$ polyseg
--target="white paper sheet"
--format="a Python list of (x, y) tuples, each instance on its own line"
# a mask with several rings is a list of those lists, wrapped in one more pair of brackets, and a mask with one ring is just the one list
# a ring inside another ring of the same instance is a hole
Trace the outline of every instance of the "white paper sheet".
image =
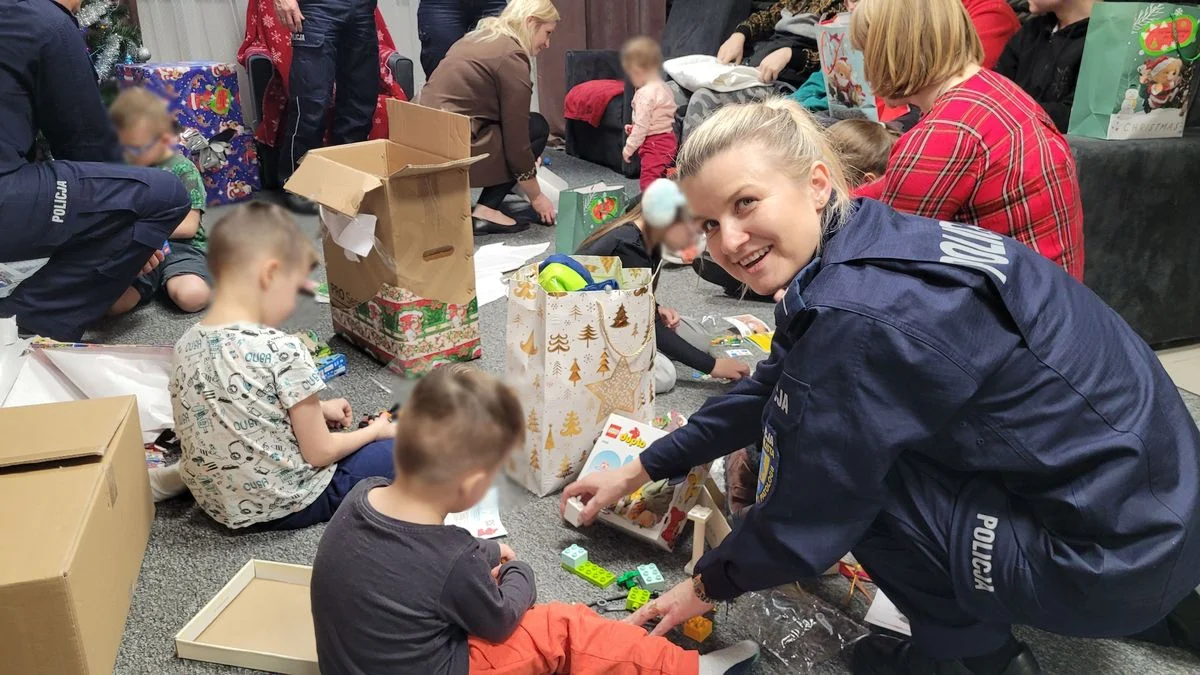
[(377, 217), (371, 214), (363, 214), (353, 217), (322, 207), (320, 210), (321, 222), (329, 231), (335, 243), (350, 253), (358, 257), (366, 257), (374, 246)]
[(497, 487), (491, 487), (481, 502), (467, 511), (448, 515), (443, 524), (462, 527), (476, 537), (489, 539), (507, 536), (507, 532), (500, 519), (498, 492)]
[(501, 243), (496, 243), (481, 247), (475, 252), (474, 261), (476, 277), (477, 304), (481, 306), (507, 296), (507, 286), (502, 278), (504, 274), (519, 268), (529, 260), (544, 253), (549, 248), (549, 243), (536, 244), (520, 246), (511, 246)]
[(873, 624), (911, 637), (911, 629), (907, 619), (885, 595), (881, 590), (876, 590), (874, 599), (865, 616), (865, 622)]

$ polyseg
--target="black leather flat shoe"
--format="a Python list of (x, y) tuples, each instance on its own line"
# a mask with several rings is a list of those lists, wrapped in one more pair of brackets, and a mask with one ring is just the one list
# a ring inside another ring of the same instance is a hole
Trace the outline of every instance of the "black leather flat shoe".
[(522, 232), (529, 229), (529, 223), (518, 222), (513, 225), (502, 225), (489, 220), (477, 217), (473, 217), (473, 229), (475, 235), (505, 234)]
[[(855, 675), (977, 675), (977, 671), (970, 668), (961, 661), (936, 661), (918, 652), (909, 640), (879, 633), (875, 633), (867, 636), (855, 644), (851, 671)], [(988, 671), (1002, 675), (1042, 675), (1042, 671), (1034, 655), (1024, 644), (1017, 642), (1019, 648), (1008, 662)]]

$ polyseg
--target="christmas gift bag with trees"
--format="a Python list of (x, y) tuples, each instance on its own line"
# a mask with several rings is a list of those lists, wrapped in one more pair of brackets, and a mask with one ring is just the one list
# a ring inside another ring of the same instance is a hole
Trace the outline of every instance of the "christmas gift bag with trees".
[(574, 253), (578, 247), (591, 233), (622, 215), (626, 204), (624, 187), (598, 183), (591, 186), (560, 191), (558, 199), (558, 210), (555, 228), (555, 242), (556, 252), (569, 255)]
[(1197, 78), (1195, 61), (1200, 58), (1200, 42), (1196, 39), (1200, 24), (1200, 7), (1156, 2), (1097, 3), (1090, 19), (1069, 125), (1069, 133), (1101, 139), (1134, 139), (1179, 137), (1183, 135), (1188, 111), (1195, 97)]
[(243, 124), (236, 69), (233, 64), (217, 62), (179, 62), (171, 63), (121, 64), (117, 70), (121, 87), (140, 86), (150, 90), (166, 100), (179, 128), (181, 151), (196, 163), (202, 174), (210, 205), (234, 203), (247, 199), (259, 188), (260, 175), (252, 131)]
[(547, 293), (538, 283), (538, 263), (518, 269), (509, 283), (508, 316), (506, 331), (506, 370), (508, 383), (517, 390), (526, 412), (526, 443), (523, 451), (513, 453), (505, 468), (509, 475), (540, 497), (560, 489), (577, 476), (608, 417), (615, 412), (645, 423), (653, 419), (653, 364), (655, 349), (654, 317), (655, 308), (650, 269), (623, 269), (618, 258), (576, 256), (598, 282), (615, 278), (620, 290), (581, 291), (570, 293)]
[[(621, 498), (612, 508), (604, 510), (599, 517), (600, 521), (668, 550), (673, 550), (676, 541), (687, 521), (687, 513), (698, 501), (709, 472), (710, 462), (692, 468), (681, 481), (662, 480), (648, 482), (629, 495)], [(591, 473), (613, 469), (628, 463), (653, 442), (666, 435), (667, 431), (614, 414), (605, 423), (602, 431), (580, 473), (581, 477)]]

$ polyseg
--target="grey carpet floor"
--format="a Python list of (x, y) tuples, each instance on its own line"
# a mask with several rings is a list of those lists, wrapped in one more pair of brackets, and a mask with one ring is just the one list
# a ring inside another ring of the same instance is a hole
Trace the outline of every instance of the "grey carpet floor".
[[(115, 671), (122, 674), (211, 673), (249, 672), (232, 668), (181, 660), (174, 657), (173, 635), (251, 558), (310, 565), (324, 527), (284, 533), (231, 533), (211, 523), (187, 496), (159, 504)], [(682, 580), (690, 544), (671, 555), (601, 526), (575, 531), (557, 517), (557, 496), (537, 499), (502, 478), (500, 487), (502, 519), (509, 532), (508, 543), (536, 569), (540, 601), (588, 602), (609, 595), (560, 570), (558, 553), (573, 542), (588, 549), (593, 560), (613, 570), (627, 570), (648, 562), (656, 563), (672, 583)], [(1047, 673), (1123, 673), (1156, 674), (1200, 672), (1200, 660), (1184, 652), (1125, 641), (1072, 639), (1021, 628), (1018, 636), (1029, 642)], [(770, 321), (771, 305), (729, 299), (686, 269), (664, 270), (659, 292), (660, 302), (694, 318), (750, 313)], [(349, 374), (330, 382), (329, 396), (346, 396), (360, 412), (388, 407), (393, 397), (403, 397), (404, 386), (378, 364), (335, 337), (331, 345), (348, 356)], [(196, 318), (153, 305), (99, 327), (87, 339), (113, 343), (172, 344)], [(796, 596), (811, 615), (821, 614), (847, 634), (859, 631), (866, 604), (859, 594), (846, 606), (847, 584), (839, 577), (808, 582)], [(764, 615), (758, 602), (742, 599), (718, 615), (713, 636), (700, 647), (704, 650), (744, 638), (756, 638), (779, 625), (778, 618)], [(481, 307), (481, 327), (484, 355), (478, 366), (492, 373), (503, 375), (504, 300)], [(607, 170), (552, 151), (552, 169), (575, 187), (601, 180), (625, 184), (634, 192), (637, 185)], [(659, 412), (674, 409), (689, 415), (710, 395), (721, 390), (718, 384), (681, 379), (676, 390), (657, 399)], [(848, 652), (815, 631), (803, 641), (805, 654), (817, 662), (813, 672), (848, 673)], [(313, 329), (326, 338), (333, 335), (327, 307), (305, 298), (284, 328), (291, 330)], [(477, 238), (477, 245), (503, 241), (519, 245), (553, 240), (553, 229), (538, 227), (512, 236)], [(755, 673), (805, 672), (799, 662), (789, 667), (768, 656), (757, 666)], [(301, 218), (301, 224), (311, 236), (318, 230), (315, 218)], [(1200, 418), (1200, 398), (1185, 394), (1194, 413)], [(695, 647), (688, 639), (675, 635), (679, 644)], [(207, 217), (213, 223), (223, 209), (216, 209)]]

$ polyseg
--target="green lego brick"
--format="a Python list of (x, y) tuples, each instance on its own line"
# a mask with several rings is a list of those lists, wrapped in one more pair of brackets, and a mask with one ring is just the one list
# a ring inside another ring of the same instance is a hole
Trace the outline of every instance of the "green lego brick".
[(640, 574), (636, 571), (628, 571), (621, 575), (617, 580), (617, 585), (627, 590), (634, 588), (640, 582)]
[(614, 574), (603, 568), (591, 562), (584, 562), (574, 569), (563, 565), (564, 569), (580, 577), (598, 587), (603, 589), (611, 585), (616, 578)]
[(635, 611), (647, 603), (651, 597), (651, 593), (647, 590), (638, 587), (634, 587), (629, 590), (626, 600), (625, 608), (629, 611)]

